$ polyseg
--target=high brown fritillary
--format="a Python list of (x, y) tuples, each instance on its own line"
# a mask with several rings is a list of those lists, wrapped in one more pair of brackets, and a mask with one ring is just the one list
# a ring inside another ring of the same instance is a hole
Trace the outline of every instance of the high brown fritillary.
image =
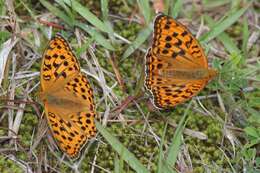
[(145, 85), (148, 90), (150, 90), (153, 96), (155, 106), (159, 108), (170, 108), (186, 101), (195, 95), (204, 88), (207, 83), (217, 74), (217, 71), (208, 67), (207, 59), (202, 48), (196, 39), (186, 27), (172, 18), (161, 13), (160, 13), (155, 17), (154, 24), (154, 30), (152, 47), (148, 49), (146, 56), (146, 74)]
[(77, 157), (81, 149), (90, 137), (95, 137), (96, 131), (94, 120), (96, 114), (92, 90), (86, 77), (81, 73), (79, 64), (68, 43), (62, 36), (57, 34), (56, 36), (51, 39), (44, 53), (41, 68), (40, 82), (41, 82), (40, 98), (43, 102), (48, 123), (54, 137), (60, 149), (66, 153), (69, 157), (73, 158)]

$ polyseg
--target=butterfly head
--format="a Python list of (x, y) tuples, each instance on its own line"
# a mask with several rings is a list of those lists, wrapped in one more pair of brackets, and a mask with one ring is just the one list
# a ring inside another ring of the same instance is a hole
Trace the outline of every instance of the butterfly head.
[(208, 76), (209, 80), (214, 78), (214, 77), (218, 75), (218, 71), (214, 69), (208, 69)]
[(46, 94), (44, 94), (44, 93), (40, 88), (40, 90), (37, 95), (38, 95), (38, 98), (43, 102), (47, 101), (46, 100)]

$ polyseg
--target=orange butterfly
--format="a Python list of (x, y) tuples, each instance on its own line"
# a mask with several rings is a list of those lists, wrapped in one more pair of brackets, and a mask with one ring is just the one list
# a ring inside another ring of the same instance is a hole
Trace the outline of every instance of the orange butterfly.
[(149, 48), (145, 58), (146, 60), (146, 73), (145, 86), (152, 93), (155, 106), (159, 108), (170, 108), (186, 101), (195, 95), (204, 88), (207, 83), (217, 74), (217, 71), (208, 67), (207, 59), (202, 48), (196, 39), (186, 27), (172, 18), (161, 13), (160, 13), (155, 17), (154, 24), (153, 42), (151, 48)]
[(44, 104), (45, 114), (47, 118), (49, 126), (55, 139), (57, 142), (60, 149), (66, 153), (69, 157), (74, 158), (78, 156), (79, 152), (89, 138), (94, 137), (96, 133), (96, 130), (94, 120), (96, 114), (92, 90), (86, 77), (81, 73), (79, 64), (76, 58), (66, 40), (61, 35), (57, 35), (51, 39), (44, 53), (41, 68), (40, 81), (41, 85), (40, 98)]

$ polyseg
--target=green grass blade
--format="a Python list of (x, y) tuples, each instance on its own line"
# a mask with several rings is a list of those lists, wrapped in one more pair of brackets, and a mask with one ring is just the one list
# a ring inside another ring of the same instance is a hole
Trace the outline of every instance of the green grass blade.
[(104, 20), (108, 20), (108, 0), (101, 0), (101, 7), (102, 15)]
[[(9, 32), (5, 31), (0, 31), (0, 45), (6, 41), (10, 36), (11, 34)], [(1, 45), (0, 48), (1, 50)]]
[(108, 13), (109, 9), (108, 4), (108, 0), (101, 0), (101, 9), (104, 23), (106, 26), (109, 36), (109, 38), (112, 44), (116, 42), (114, 37), (114, 33), (113, 35), (114, 31), (112, 25), (108, 18)]
[(243, 25), (243, 39), (242, 46), (242, 50), (244, 57), (245, 59), (247, 55), (247, 45), (250, 33), (249, 34), (248, 22), (246, 18), (244, 18)]
[(102, 31), (107, 33), (108, 31), (105, 24), (100, 20), (92, 13), (91, 13), (89, 9), (83, 6), (78, 2), (75, 0), (74, 1), (68, 0), (63, 0), (64, 2), (78, 13), (89, 22), (97, 28)]
[(149, 4), (149, 0), (137, 0), (139, 8), (140, 8), (140, 10), (144, 16), (146, 24), (149, 24), (151, 19), (151, 12)]
[[(34, 12), (34, 11), (31, 10), (28, 6), (28, 4), (20, 0), (20, 2), (23, 6), (28, 12), (34, 21), (38, 21), (38, 20)], [(41, 30), (43, 34), (44, 32), (44, 34), (47, 39), (47, 33), (46, 35), (45, 29), (43, 25), (38, 25), (37, 23), (39, 22), (36, 22), (36, 24), (40, 31)], [(1, 38), (0, 36), (0, 40), (1, 42)]]
[(107, 49), (114, 51), (115, 50), (111, 44), (110, 43), (103, 35), (98, 32), (93, 28), (85, 24), (79, 23), (80, 22), (75, 22), (75, 25), (79, 27), (80, 28), (85, 31), (95, 39), (95, 41)]
[(79, 57), (82, 53), (86, 51), (86, 48), (87, 50), (90, 45), (94, 40), (93, 36), (92, 38), (88, 39), (85, 43), (81, 45), (81, 47), (76, 50), (76, 56)]
[(98, 130), (101, 134), (107, 141), (112, 147), (120, 156), (123, 160), (127, 162), (129, 166), (137, 172), (140, 173), (147, 173), (149, 172), (140, 162), (132, 153), (128, 151), (128, 149), (121, 144), (115, 137), (102, 126), (99, 122), (95, 121), (96, 125), (96, 126)]
[(74, 25), (75, 17), (74, 13), (72, 13), (71, 9), (62, 1), (64, 0), (55, 0), (55, 2), (56, 2), (65, 10), (67, 15), (70, 17), (73, 22), (72, 21), (71, 25)]
[[(217, 37), (223, 44), (227, 50), (230, 54), (239, 54), (240, 50), (239, 49), (230, 37), (223, 31), (223, 33), (222, 33), (218, 36)], [(209, 24), (210, 28), (213, 28), (214, 23), (215, 23), (213, 19), (211, 17), (207, 16), (206, 15), (205, 19), (208, 24)]]
[(217, 7), (222, 6), (230, 3), (232, 1), (230, 0), (219, 0), (217, 1), (208, 1), (204, 2), (203, 0), (203, 6), (204, 4), (205, 8), (219, 8)]
[(244, 14), (250, 5), (250, 4), (245, 7), (240, 9), (226, 17), (227, 18), (219, 22), (215, 22), (216, 24), (212, 27), (211, 31), (207, 32), (207, 33), (200, 37), (200, 40), (202, 44), (206, 44), (209, 41), (213, 39), (220, 34), (234, 23)]
[(169, 151), (168, 154), (166, 161), (167, 164), (169, 164), (169, 166), (174, 167), (175, 163), (177, 159), (177, 155), (178, 155), (181, 143), (181, 139), (182, 133), (185, 127), (186, 123), (186, 117), (188, 116), (188, 112), (191, 106), (191, 102), (190, 102), (184, 114), (184, 115), (180, 121), (177, 128), (175, 133), (171, 144), (170, 145)]
[(123, 60), (127, 58), (129, 56), (138, 48), (145, 42), (150, 35), (152, 31), (152, 26), (149, 26), (145, 28), (140, 31), (137, 37), (127, 49), (124, 53), (123, 56)]
[(159, 150), (159, 155), (158, 164), (158, 168), (157, 173), (161, 173), (162, 171), (162, 162), (164, 154), (163, 151), (163, 146), (165, 138), (165, 136), (167, 128), (167, 124), (166, 124), (163, 132), (160, 145)]
[(173, 4), (173, 0), (165, 0), (164, 3), (164, 14), (167, 14), (168, 15), (170, 9), (170, 5)]
[(114, 159), (114, 173), (120, 173), (120, 164), (117, 154)]
[[(177, 18), (178, 15), (182, 8), (183, 3), (182, 2), (184, 1), (180, 0), (176, 0), (175, 4), (174, 2), (173, 4), (174, 4), (172, 8), (170, 10), (170, 16), (174, 17), (172, 18)], [(171, 3), (170, 6), (171, 8)]]
[(231, 54), (239, 54), (241, 52), (234, 42), (233, 41), (229, 36), (229, 35), (223, 32), (224, 33), (222, 33), (217, 37), (223, 44), (227, 51)]
[(54, 15), (60, 18), (70, 26), (74, 25), (73, 24), (73, 20), (63, 12), (59, 9), (57, 8), (52, 4), (51, 4), (48, 2), (44, 0), (40, 0), (40, 3), (45, 7)]
[(165, 161), (163, 150), (163, 145), (165, 141), (165, 137), (167, 128), (167, 124), (166, 124), (163, 132), (160, 145), (159, 149), (159, 153), (158, 166), (157, 173), (174, 173), (176, 172), (169, 167), (168, 166)]

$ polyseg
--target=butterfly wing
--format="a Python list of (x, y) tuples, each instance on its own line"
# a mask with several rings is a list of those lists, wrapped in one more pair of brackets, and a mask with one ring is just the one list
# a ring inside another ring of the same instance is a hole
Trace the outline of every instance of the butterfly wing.
[(90, 138), (95, 136), (96, 131), (93, 118), (95, 115), (94, 113), (78, 112), (73, 113), (69, 115), (69, 121), (65, 120), (67, 119), (62, 118), (62, 114), (56, 113), (56, 112), (51, 110), (51, 109), (46, 108), (45, 111), (47, 115), (48, 119), (49, 126), (56, 141), (60, 149), (66, 153), (66, 154), (72, 158), (73, 158), (77, 157), (81, 149), (86, 143), (86, 141)]
[(190, 81), (190, 83), (186, 81), (174, 81), (175, 84), (161, 85), (157, 85), (153, 86), (152, 90), (151, 90), (153, 94), (154, 103), (156, 107), (165, 109), (173, 107), (188, 100), (195, 95), (202, 89), (204, 88), (205, 84), (203, 81), (198, 81), (191, 83)]
[(161, 14), (157, 15), (154, 21), (154, 31), (152, 49), (152, 53), (157, 57), (162, 57), (166, 61), (170, 62), (174, 67), (186, 69), (187, 68), (208, 68), (207, 58), (205, 56), (202, 48), (196, 39), (185, 26), (170, 17), (160, 13)]
[(43, 56), (43, 59), (41, 71), (41, 99), (43, 100), (45, 111), (51, 131), (58, 144), (59, 148), (72, 158), (76, 157), (81, 149), (90, 137), (94, 136), (96, 132), (94, 122), (95, 114), (96, 116), (92, 90), (86, 77), (80, 73), (80, 69), (79, 64), (71, 49), (65, 39), (59, 35), (56, 35), (50, 42)]
[[(50, 89), (54, 90), (52, 86), (59, 86), (54, 84), (60, 81), (66, 81), (65, 79), (69, 76), (74, 75), (76, 76), (80, 71), (79, 63), (78, 62), (70, 47), (67, 42), (61, 35), (57, 34), (56, 36), (51, 39), (43, 55), (43, 58), (41, 68), (41, 90), (44, 92), (48, 92), (45, 90), (50, 90)], [(67, 82), (62, 82), (65, 83)]]
[(208, 64), (202, 48), (199, 44), (195, 37), (191, 34), (187, 28), (181, 24), (170, 17), (160, 13), (156, 17), (154, 21), (154, 29), (153, 42), (152, 46), (148, 51), (146, 55), (146, 78), (145, 85), (148, 90), (150, 90), (153, 95), (155, 105), (160, 108), (168, 108), (172, 107), (189, 99), (200, 91), (206, 85), (207, 81), (198, 79), (194, 80), (192, 79), (188, 80), (181, 76), (176, 76), (166, 77), (159, 74), (164, 70), (181, 70), (188, 71), (190, 70), (208, 68)]

